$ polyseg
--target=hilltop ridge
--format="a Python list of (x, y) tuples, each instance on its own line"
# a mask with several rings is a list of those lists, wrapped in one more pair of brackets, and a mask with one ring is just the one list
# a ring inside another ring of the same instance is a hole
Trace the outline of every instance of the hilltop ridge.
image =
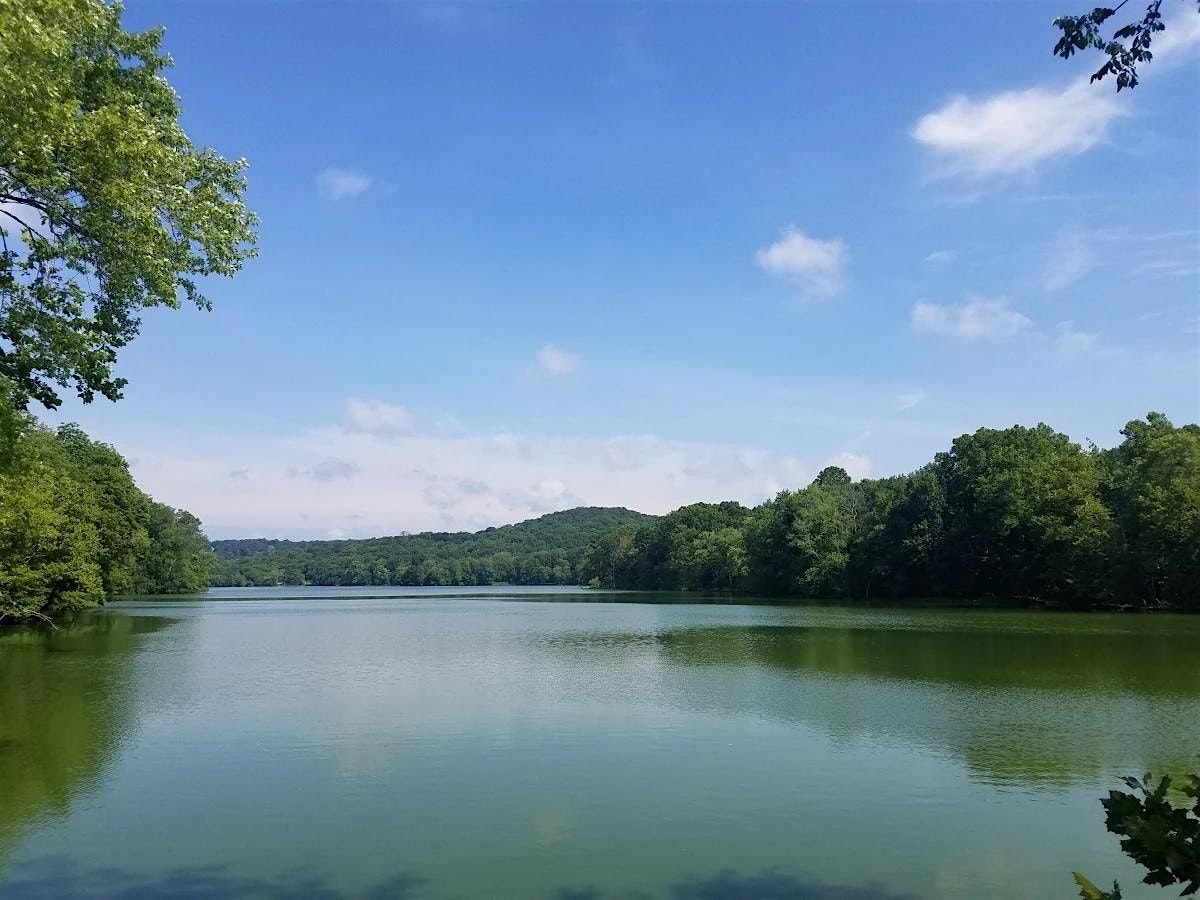
[(618, 525), (642, 523), (655, 517), (621, 507), (577, 507), (509, 525), (491, 527), (475, 532), (428, 532), (369, 538), (296, 541), (266, 538), (215, 540), (209, 544), (218, 559), (211, 581), (212, 586), (250, 586), (283, 584), (348, 585), (476, 585), (496, 583), (527, 584), (578, 584), (584, 554), (597, 536)]

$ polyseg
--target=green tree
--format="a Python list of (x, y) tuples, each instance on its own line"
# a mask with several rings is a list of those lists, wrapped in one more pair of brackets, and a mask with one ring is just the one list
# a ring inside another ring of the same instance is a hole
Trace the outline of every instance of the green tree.
[(848, 566), (852, 597), (865, 600), (875, 597), (920, 597), (937, 595), (942, 588), (935, 576), (935, 566), (944, 538), (946, 507), (944, 488), (933, 466), (926, 466), (914, 474), (860, 483), (860, 513), (850, 545)]
[(142, 555), (138, 572), (134, 578), (134, 588), (139, 593), (151, 594), (170, 593), (197, 593), (207, 589), (213, 562), (207, 539), (201, 530), (199, 520), (187, 511), (175, 509), (165, 504), (150, 501), (148, 517), (149, 546)]
[(1124, 442), (1104, 456), (1111, 481), (1110, 503), (1119, 527), (1130, 593), (1144, 598), (1149, 605), (1200, 606), (1200, 427), (1189, 425), (1177, 429), (1163, 414), (1152, 412), (1143, 420), (1133, 420), (1123, 428)]
[(748, 572), (747, 557), (743, 532), (739, 527), (727, 526), (716, 530), (704, 532), (700, 538), (699, 557), (703, 564), (705, 584), (722, 589), (732, 590), (736, 588)]
[[(1182, 885), (1181, 897), (1200, 892), (1200, 775), (1192, 774), (1185, 777), (1179, 791), (1186, 800), (1186, 805), (1177, 806), (1171, 802), (1172, 780), (1170, 776), (1162, 776), (1156, 785), (1148, 772), (1143, 778), (1129, 777), (1122, 779), (1132, 792), (1113, 790), (1101, 802), (1105, 810), (1107, 831), (1122, 836), (1121, 849), (1133, 860), (1147, 869), (1143, 883), (1162, 886)], [(1115, 881), (1111, 892), (1101, 890), (1077, 871), (1074, 876), (1083, 900), (1121, 900), (1120, 887)]]
[(117, 400), (126, 381), (113, 373), (118, 351), (137, 334), (142, 309), (159, 306), (178, 308), (184, 300), (207, 309), (199, 281), (208, 275), (233, 275), (253, 253), (256, 219), (243, 205), (245, 161), (228, 161), (210, 149), (196, 147), (180, 127), (180, 101), (163, 74), (172, 62), (161, 50), (161, 28), (135, 34), (121, 30), (121, 6), (96, 0), (0, 0), (0, 259), (0, 378), (9, 381), (12, 401), (23, 410), (32, 399), (51, 409), (60, 405), (58, 387), (71, 387), (86, 403), (98, 395)]
[(15, 425), (11, 453), (0, 460), (0, 620), (46, 619), (94, 605), (104, 598), (102, 572), (97, 553), (99, 541), (94, 522), (97, 517), (96, 504), (86, 485), (73, 478), (66, 455), (51, 433), (27, 419)]
[(799, 491), (785, 491), (756, 510), (748, 528), (746, 543), (754, 579), (760, 590), (772, 594), (828, 598), (845, 596), (847, 589), (848, 544), (854, 531), (853, 485), (832, 485), (815, 483)]
[(583, 565), (583, 581), (612, 588), (631, 587), (630, 564), (632, 560), (634, 540), (637, 530), (637, 525), (628, 524), (606, 531), (596, 539), (588, 550)]
[(954, 440), (950, 452), (937, 455), (936, 465), (947, 496), (947, 534), (940, 553), (943, 577), (966, 597), (990, 596), (1091, 602), (1108, 589), (1106, 564), (1112, 545), (1112, 518), (1100, 499), (1101, 471), (1092, 456), (1044, 423), (1032, 428), (1017, 426), (1006, 430), (982, 429)]
[(129, 593), (133, 590), (135, 574), (139, 559), (150, 547), (150, 538), (147, 531), (148, 503), (146, 496), (137, 487), (130, 473), (126, 460), (111, 446), (93, 441), (76, 425), (70, 424), (58, 428), (57, 438), (78, 480), (87, 484), (94, 503), (92, 518), (99, 544), (97, 557), (105, 595)]

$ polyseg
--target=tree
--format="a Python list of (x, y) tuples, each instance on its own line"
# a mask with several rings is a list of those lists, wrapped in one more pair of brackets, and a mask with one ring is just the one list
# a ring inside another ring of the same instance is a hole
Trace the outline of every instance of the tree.
[(1122, 431), (1125, 441), (1102, 457), (1109, 468), (1110, 488), (1109, 506), (1113, 509), (1124, 551), (1130, 592), (1145, 597), (1149, 605), (1200, 606), (1200, 427), (1191, 424), (1177, 429), (1163, 414), (1152, 412), (1143, 420), (1131, 420)]
[(24, 410), (31, 400), (53, 409), (61, 403), (57, 388), (71, 388), (87, 403), (98, 395), (118, 400), (126, 381), (113, 373), (118, 351), (137, 335), (142, 309), (160, 306), (178, 308), (183, 301), (209, 308), (199, 281), (209, 275), (233, 276), (254, 252), (256, 219), (243, 205), (245, 161), (228, 161), (209, 148), (196, 148), (180, 126), (180, 101), (162, 73), (172, 62), (161, 50), (162, 29), (130, 34), (120, 27), (121, 6), (96, 0), (0, 0), (0, 195), (0, 378), (9, 382), (12, 402)]
[(1052, 24), (1063, 33), (1053, 48), (1053, 54), (1068, 60), (1075, 52), (1096, 49), (1109, 58), (1089, 79), (1092, 83), (1111, 75), (1115, 77), (1118, 91), (1138, 86), (1139, 80), (1136, 65), (1152, 61), (1151, 43), (1154, 35), (1164, 30), (1161, 9), (1163, 0), (1151, 0), (1141, 20), (1133, 21), (1116, 30), (1109, 39), (1104, 36), (1103, 27), (1129, 0), (1123, 0), (1115, 8), (1098, 7), (1082, 15), (1057, 17)]
[(210, 552), (195, 516), (153, 502), (134, 484), (125, 460), (109, 446), (94, 442), (75, 426), (64, 426), (56, 432), (38, 424), (31, 415), (14, 411), (0, 396), (0, 410), (5, 410), (4, 454), (0, 456), (0, 620), (47, 620), (91, 607), (120, 592), (165, 593), (200, 591), (208, 585)]
[(947, 532), (940, 556), (944, 579), (967, 596), (997, 596), (1091, 602), (1106, 588), (1105, 563), (1111, 548), (1112, 518), (1100, 499), (1100, 469), (1094, 459), (1066, 436), (1041, 423), (1033, 429), (1017, 425), (1007, 430), (981, 429), (953, 440), (950, 452), (937, 455), (936, 466), (947, 495)]
[(815, 483), (800, 491), (784, 491), (757, 509), (748, 527), (746, 546), (756, 587), (765, 593), (820, 598), (842, 597), (846, 594), (847, 548), (854, 529), (854, 491), (852, 485), (831, 486)]
[(202, 592), (207, 589), (212, 567), (212, 556), (198, 519), (187, 511), (175, 509), (165, 504), (150, 501), (148, 520), (149, 547), (142, 555), (140, 568), (134, 579), (134, 591), (145, 594)]
[(817, 476), (812, 483), (815, 485), (840, 487), (851, 484), (852, 480), (848, 473), (843, 468), (836, 466), (827, 466)]
[(747, 573), (747, 557), (743, 533), (738, 527), (728, 526), (714, 531), (703, 532), (700, 539), (700, 555), (705, 572), (704, 580), (707, 585), (732, 591)]
[(5, 457), (0, 468), (0, 621), (10, 617), (17, 621), (48, 618), (94, 605), (103, 598), (102, 572), (96, 551), (99, 543), (95, 525), (96, 503), (85, 486), (72, 477), (64, 452), (49, 432), (27, 420), (14, 440), (14, 454)]
[[(1129, 777), (1122, 779), (1133, 793), (1113, 790), (1101, 802), (1106, 814), (1106, 827), (1109, 832), (1122, 836), (1121, 849), (1133, 860), (1147, 869), (1143, 883), (1167, 887), (1178, 884), (1184, 886), (1180, 896), (1190, 896), (1200, 891), (1200, 775), (1192, 774), (1185, 777), (1179, 791), (1189, 802), (1190, 806), (1175, 806), (1169, 799), (1172, 783), (1170, 776), (1163, 776), (1155, 787), (1151, 774), (1147, 773), (1143, 778)], [(1074, 876), (1083, 900), (1121, 900), (1120, 887), (1115, 881), (1111, 892), (1101, 890), (1077, 871)]]
[(687, 505), (657, 520), (631, 524), (592, 543), (585, 572), (596, 584), (648, 590), (747, 590), (767, 595), (833, 599), (936, 598), (1091, 606), (1108, 603), (1182, 609), (1196, 606), (1200, 592), (1200, 426), (1175, 427), (1158, 412), (1126, 424), (1124, 442), (1113, 450), (1084, 449), (1047, 426), (982, 429), (954, 440), (950, 449), (913, 474), (853, 482), (843, 470), (829, 466), (805, 489), (783, 492), (749, 512), (735, 503)]
[(131, 593), (139, 558), (149, 549), (150, 539), (147, 531), (148, 503), (145, 494), (138, 489), (131, 475), (126, 461), (112, 446), (92, 441), (77, 425), (69, 424), (58, 428), (57, 438), (77, 478), (90, 486), (90, 493), (94, 501), (91, 520), (95, 528), (99, 544), (97, 557), (105, 595)]

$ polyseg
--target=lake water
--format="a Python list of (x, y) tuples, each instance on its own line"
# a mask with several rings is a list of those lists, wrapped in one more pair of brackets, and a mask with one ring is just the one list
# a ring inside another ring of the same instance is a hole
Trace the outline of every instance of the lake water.
[(286, 589), (213, 591), (221, 600), (123, 601), (52, 634), (0, 635), (0, 897), (519, 898), (523, 900), (894, 900), (898, 898), (1070, 898), (1074, 868), (1105, 884), (1119, 877), (1129, 898), (1174, 896), (1139, 884), (1140, 873), (1105, 831), (1099, 799), (1124, 773), (1189, 769), (1200, 750), (1200, 617), (602, 602), (626, 598), (559, 589)]

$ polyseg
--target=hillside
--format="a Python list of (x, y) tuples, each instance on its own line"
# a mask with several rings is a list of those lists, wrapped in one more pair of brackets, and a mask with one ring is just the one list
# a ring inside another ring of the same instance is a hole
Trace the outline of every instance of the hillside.
[(496, 583), (527, 584), (578, 584), (584, 554), (597, 536), (618, 525), (642, 523), (654, 517), (623, 508), (583, 507), (545, 515), (532, 520), (473, 533), (426, 533), (366, 539), (309, 541), (246, 539), (213, 541), (211, 545), (219, 560), (210, 583), (214, 586), (247, 586), (287, 584), (344, 585), (476, 585)]

